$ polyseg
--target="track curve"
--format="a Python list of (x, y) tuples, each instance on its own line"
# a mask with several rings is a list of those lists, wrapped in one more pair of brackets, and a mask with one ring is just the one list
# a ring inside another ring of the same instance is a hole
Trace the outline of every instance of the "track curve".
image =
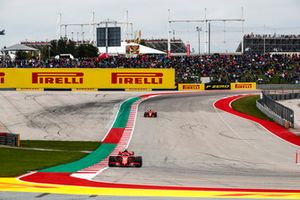
[[(248, 198), (299, 198), (298, 167), (294, 164), (295, 146), (291, 145), (268, 133), (257, 124), (224, 112), (213, 107), (214, 102), (218, 99), (235, 94), (236, 92), (221, 93), (217, 92), (203, 92), (199, 93), (179, 93), (172, 95), (164, 95), (144, 102), (140, 105), (134, 133), (129, 148), (144, 156), (144, 167), (140, 169), (130, 168), (116, 168), (106, 170), (97, 177), (93, 181), (72, 177), (70, 173), (45, 173), (41, 172), (25, 175), (25, 179), (8, 179), (6, 184), (13, 184), (24, 188), (23, 192), (29, 186), (31, 192), (46, 191), (50, 193), (85, 194), (123, 196), (133, 196), (172, 197), (198, 197), (233, 198), (238, 196)], [(150, 108), (159, 111), (159, 119), (143, 119), (143, 111)], [(176, 186), (174, 187), (162, 187), (165, 186)]]
[(50, 140), (83, 141), (98, 141), (102, 139), (110, 127), (118, 108), (118, 105), (126, 99), (138, 95), (137, 93), (100, 92), (62, 92), (58, 91), (44, 92), (28, 92), (0, 91), (0, 108), (2, 112), (0, 115), (0, 131), (7, 131), (15, 133), (20, 133), (22, 140)]
[[(295, 146), (281, 140), (268, 132), (263, 128), (255, 123), (216, 109), (213, 105), (216, 100), (229, 95), (210, 92), (208, 93), (172, 95), (168, 95), (152, 98), (140, 104), (134, 134), (130, 144), (129, 149), (143, 156), (144, 167), (140, 169), (124, 168), (110, 168), (99, 175), (93, 180), (117, 183), (131, 183), (138, 184), (212, 187), (233, 188), (297, 189), (299, 189), (299, 168), (295, 163)], [(148, 107), (158, 111), (158, 119), (143, 118), (143, 113)]]

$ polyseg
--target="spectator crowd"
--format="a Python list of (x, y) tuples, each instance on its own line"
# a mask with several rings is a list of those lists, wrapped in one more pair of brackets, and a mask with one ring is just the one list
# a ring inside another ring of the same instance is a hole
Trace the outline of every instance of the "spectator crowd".
[(33, 59), (29, 60), (16, 60), (14, 61), (8, 60), (0, 62), (0, 67), (13, 68), (174, 68), (176, 73), (176, 82), (201, 83), (201, 77), (210, 77), (211, 82), (220, 83), (229, 82), (246, 81), (262, 83), (296, 83), (300, 82), (300, 56), (296, 54), (292, 55), (269, 54), (261, 55), (229, 55), (211, 54), (213, 55), (189, 56), (180, 56), (168, 58), (165, 56), (154, 56), (142, 55), (135, 57), (128, 58), (123, 56), (111, 57), (103, 59), (97, 58), (60, 59), (53, 59), (42, 61)]

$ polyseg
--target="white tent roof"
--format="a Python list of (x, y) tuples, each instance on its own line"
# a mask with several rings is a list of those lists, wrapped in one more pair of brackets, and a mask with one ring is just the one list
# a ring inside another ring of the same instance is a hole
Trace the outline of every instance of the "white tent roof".
[[(135, 43), (133, 43), (121, 42), (121, 46), (119, 47), (108, 47), (108, 53), (112, 55), (125, 54), (126, 54), (126, 46), (135, 46), (139, 45), (140, 47), (140, 54), (166, 54), (165, 52), (142, 45)], [(106, 52), (106, 48), (104, 47), (98, 47), (100, 54)]]
[(1, 51), (35, 51), (39, 50), (31, 47), (28, 47), (28, 46), (21, 44), (16, 44), (9, 47), (1, 49), (3, 50)]

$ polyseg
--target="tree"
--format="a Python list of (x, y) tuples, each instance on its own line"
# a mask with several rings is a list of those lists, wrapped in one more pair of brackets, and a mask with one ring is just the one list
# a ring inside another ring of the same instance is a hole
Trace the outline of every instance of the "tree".
[(76, 49), (76, 53), (75, 56), (78, 57), (97, 57), (98, 53), (98, 48), (93, 46), (94, 45), (87, 44), (87, 45), (85, 44), (81, 44), (83, 45), (79, 45)]
[[(82, 44), (78, 46), (75, 45), (77, 44), (73, 41), (65, 38), (62, 38), (58, 40), (52, 40), (50, 43), (50, 56), (53, 57), (60, 54), (71, 54), (75, 57), (97, 57), (98, 53), (98, 48), (92, 45), (88, 44)], [(42, 57), (43, 59), (48, 58), (48, 49), (42, 49)]]
[(57, 40), (52, 40), (50, 43), (50, 56), (52, 57), (56, 55), (58, 55), (57, 44)]
[(48, 59), (49, 57), (49, 49), (51, 52), (51, 46), (47, 46), (49, 45), (45, 46), (41, 49), (41, 59), (44, 60)]
[(82, 57), (80, 58), (85, 57), (85, 45), (80, 45), (76, 48), (76, 52), (75, 57)]
[(74, 55), (76, 50), (75, 42), (70, 40), (66, 38), (62, 38), (58, 40), (53, 40), (49, 43), (51, 44), (50, 46), (51, 50), (50, 54), (51, 56), (55, 56), (61, 54), (70, 54)]
[(70, 54), (75, 55), (76, 51), (76, 45), (74, 41), (70, 40), (69, 39), (66, 43), (66, 52), (68, 52)]
[(97, 57), (98, 53), (98, 48), (92, 45), (88, 44), (89, 45), (85, 45), (85, 51), (86, 55), (84, 56), (89, 57)]
[(66, 40), (62, 38), (58, 40), (57, 43), (57, 53), (60, 54), (64, 54), (69, 53), (67, 50), (67, 40)]
[(21, 51), (17, 51), (16, 54), (16, 59), (20, 60), (24, 60), (31, 59), (32, 55), (31, 57), (31, 52)]

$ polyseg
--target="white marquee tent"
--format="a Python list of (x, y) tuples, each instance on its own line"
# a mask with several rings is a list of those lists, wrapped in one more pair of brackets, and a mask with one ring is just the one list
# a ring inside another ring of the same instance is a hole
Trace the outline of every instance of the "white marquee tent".
[(12, 51), (37, 51), (39, 50), (31, 47), (28, 47), (28, 46), (21, 44), (16, 44), (9, 47), (5, 48), (4, 48), (1, 50), (5, 52)]
[[(121, 46), (117, 47), (108, 47), (108, 54), (113, 55), (125, 55), (126, 53), (126, 46), (139, 46), (139, 53), (142, 54), (166, 54), (165, 52), (142, 45), (135, 43), (133, 43), (121, 42)], [(99, 47), (99, 54), (106, 53), (106, 48), (104, 47)]]

